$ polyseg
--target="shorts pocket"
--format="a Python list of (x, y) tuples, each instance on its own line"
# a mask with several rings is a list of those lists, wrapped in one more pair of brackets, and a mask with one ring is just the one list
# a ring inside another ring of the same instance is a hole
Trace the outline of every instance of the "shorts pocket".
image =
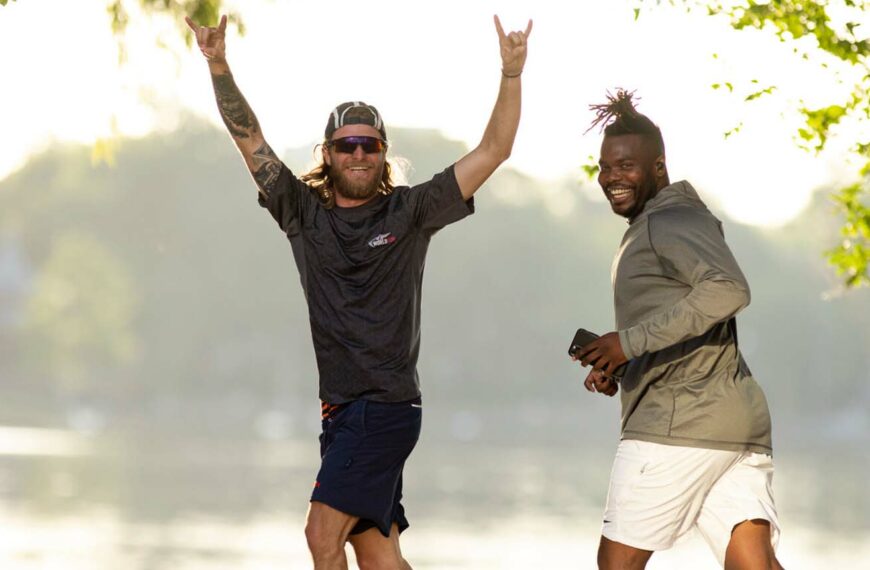
[(633, 440), (626, 440), (619, 445), (611, 474), (610, 487), (608, 493), (608, 508), (622, 509), (634, 496), (633, 490), (640, 484), (646, 471), (650, 468), (652, 460), (648, 454), (643, 452), (637, 442)]

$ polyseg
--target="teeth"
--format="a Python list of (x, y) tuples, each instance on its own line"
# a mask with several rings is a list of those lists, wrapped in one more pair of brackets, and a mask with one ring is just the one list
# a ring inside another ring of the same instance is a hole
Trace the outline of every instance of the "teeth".
[(616, 198), (621, 197), (627, 195), (632, 192), (630, 188), (610, 188), (608, 190), (611, 196)]

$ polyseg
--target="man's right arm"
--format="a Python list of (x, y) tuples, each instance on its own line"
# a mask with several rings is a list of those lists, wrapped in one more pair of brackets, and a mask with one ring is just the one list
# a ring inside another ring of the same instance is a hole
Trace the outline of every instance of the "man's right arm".
[(198, 46), (208, 62), (217, 104), (221, 117), (255, 181), (260, 193), (267, 196), (277, 180), (281, 171), (281, 162), (264, 138), (258, 120), (236, 84), (226, 59), (225, 46), (226, 16), (222, 16), (220, 23), (217, 28), (198, 26), (190, 18), (186, 18), (187, 24), (195, 34)]

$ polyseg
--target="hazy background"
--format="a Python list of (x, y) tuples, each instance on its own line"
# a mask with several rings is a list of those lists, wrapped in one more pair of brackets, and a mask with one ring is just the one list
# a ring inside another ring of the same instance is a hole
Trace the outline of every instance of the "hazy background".
[[(316, 373), (304, 300), (287, 242), (267, 213), (257, 206), (255, 188), (225, 133), (191, 118), (176, 132), (121, 142), (112, 167), (91, 164), (89, 147), (71, 145), (52, 148), (0, 183), (0, 373), (3, 383), (0, 428), (0, 519), (7, 530), (0, 542), (0, 565), (5, 568), (265, 568), (305, 566), (302, 520), (317, 463), (318, 406)], [(562, 189), (578, 198), (565, 216), (553, 216), (538, 198), (539, 183), (506, 168), (478, 193), (476, 215), (437, 234), (430, 250), (424, 288), (421, 372), (426, 408), (423, 439), (408, 465), (406, 497), (413, 528), (406, 536), (406, 552), (420, 568), (534, 568), (541, 552), (563, 567), (590, 567), (618, 425), (618, 402), (582, 391), (583, 372), (566, 357), (567, 344), (578, 325), (605, 332), (613, 326), (608, 266), (626, 224), (573, 179), (563, 180)], [(776, 449), (776, 488), (784, 529), (781, 558), (791, 568), (814, 568), (824, 560), (864, 560), (870, 529), (865, 478), (868, 465), (868, 300), (866, 291), (824, 297), (834, 283), (819, 253), (835, 233), (836, 223), (820, 193), (815, 206), (779, 230), (758, 230), (726, 220), (726, 235), (752, 286), (753, 303), (739, 318), (741, 347), (770, 401)], [(391, 129), (393, 144), (415, 167), (410, 180), (424, 180), (466, 150), (434, 131)], [(297, 171), (312, 149), (297, 149), (284, 158)], [(697, 562), (711, 567), (712, 559), (697, 540)], [(529, 198), (517, 206), (514, 194)]]
[[(617, 85), (642, 87), (643, 109), (664, 124), (672, 179), (689, 178), (725, 223), (726, 236), (752, 287), (753, 304), (738, 317), (741, 348), (769, 400), (774, 423), (777, 498), (783, 530), (779, 559), (790, 569), (861, 568), (870, 557), (870, 498), (865, 488), (870, 462), (870, 298), (867, 288), (843, 293), (822, 253), (837, 242), (840, 222), (827, 197), (848, 171), (842, 156), (796, 154), (778, 106), (799, 95), (783, 83), (782, 96), (748, 113), (709, 92), (709, 81), (740, 68), (748, 74), (787, 66), (778, 51), (754, 51), (757, 38), (687, 50), (712, 29), (677, 15), (631, 25), (631, 10), (611, 2), (580, 3), (565, 14), (556, 2), (491, 2), (412, 5), (258, 1), (232, 4), (247, 16), (248, 34), (230, 47), (237, 76), (273, 144), (293, 170), (306, 167), (330, 106), (358, 94), (384, 111), (393, 152), (411, 166), (410, 182), (424, 180), (462, 156), (481, 133), (495, 94), (499, 66), (490, 14), (498, 9), (511, 29), (535, 16), (525, 87), (524, 115), (514, 158), (476, 195), (477, 214), (434, 236), (424, 279), (422, 352), (419, 365), (425, 404), (423, 436), (406, 469), (406, 502), (411, 525), (402, 548), (416, 569), (593, 568), (612, 454), (618, 439), (618, 401), (583, 391), (584, 371), (566, 357), (576, 327), (606, 332), (613, 322), (609, 266), (625, 227), (579, 171), (600, 140), (582, 133), (590, 117), (585, 107)], [(309, 567), (302, 527), (318, 459), (319, 412), (316, 370), (303, 296), (288, 243), (269, 215), (256, 205), (256, 190), (217, 117), (205, 69), (195, 52), (156, 50), (153, 42), (175, 23), (133, 22), (131, 35), (153, 51), (131, 49), (129, 65), (119, 69), (102, 0), (73, 2), (18, 0), (0, 9), (3, 91), (0, 112), (0, 533), (0, 568), (12, 570), (256, 570)], [(367, 82), (379, 54), (350, 49), (343, 37), (387, 14), (407, 25), (387, 27), (384, 44), (391, 71), (387, 81)], [(654, 556), (650, 569), (703, 569), (717, 566), (701, 540), (695, 537), (671, 551)], [(726, 145), (721, 134), (743, 117), (748, 126)], [(812, 82), (812, 77), (794, 67), (776, 81)], [(648, 47), (664, 30), (673, 41)], [(326, 61), (330, 73), (311, 79)]]

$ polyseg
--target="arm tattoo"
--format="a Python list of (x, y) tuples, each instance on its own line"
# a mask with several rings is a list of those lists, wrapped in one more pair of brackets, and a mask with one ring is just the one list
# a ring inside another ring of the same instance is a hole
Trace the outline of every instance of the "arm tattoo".
[(259, 187), (262, 193), (267, 195), (278, 179), (281, 169), (281, 162), (267, 143), (264, 142), (252, 155), (253, 162), (252, 171), (253, 178)]
[(237, 87), (231, 74), (227, 73), (219, 75), (212, 75), (214, 89), (220, 114), (231, 135), (236, 138), (248, 138), (251, 134), (259, 132), (260, 128), (255, 115)]

